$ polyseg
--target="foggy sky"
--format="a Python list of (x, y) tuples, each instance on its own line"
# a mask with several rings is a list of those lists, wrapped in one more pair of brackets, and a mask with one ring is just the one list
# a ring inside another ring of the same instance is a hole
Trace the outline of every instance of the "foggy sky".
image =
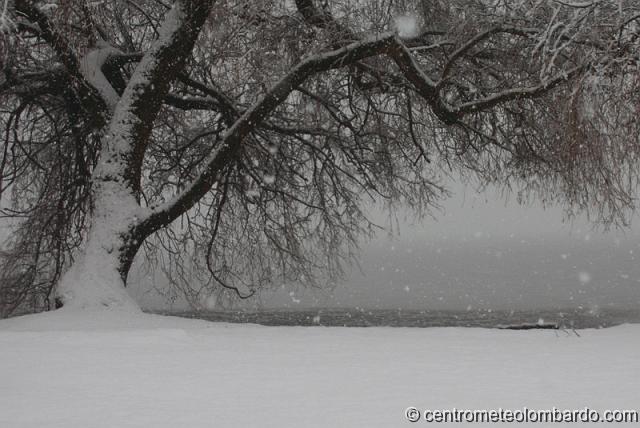
[[(363, 247), (360, 270), (356, 268), (334, 290), (309, 290), (287, 287), (263, 295), (262, 304), (266, 307), (306, 308), (311, 307), (344, 307), (426, 309), (528, 309), (586, 307), (593, 310), (612, 305), (618, 307), (640, 307), (640, 269), (636, 260), (640, 253), (639, 220), (632, 229), (605, 231), (596, 229), (583, 218), (564, 222), (561, 208), (544, 209), (538, 204), (522, 206), (502, 198), (492, 191), (480, 193), (461, 185), (451, 187), (454, 195), (443, 202), (443, 211), (417, 224), (412, 224), (411, 220), (401, 221), (399, 235), (392, 238), (383, 233)], [(145, 287), (143, 283), (133, 290), (143, 306), (162, 307), (162, 303), (150, 293), (143, 293)]]

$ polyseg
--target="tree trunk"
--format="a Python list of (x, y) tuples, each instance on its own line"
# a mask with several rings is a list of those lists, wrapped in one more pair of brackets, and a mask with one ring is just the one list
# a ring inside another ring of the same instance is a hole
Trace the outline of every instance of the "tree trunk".
[(125, 290), (126, 280), (133, 259), (143, 240), (136, 231), (141, 215), (141, 209), (132, 193), (123, 182), (108, 180), (99, 180), (94, 185), (94, 207), (89, 231), (83, 248), (61, 279), (57, 287), (57, 296), (65, 308), (114, 308), (131, 311), (140, 311), (139, 307)]

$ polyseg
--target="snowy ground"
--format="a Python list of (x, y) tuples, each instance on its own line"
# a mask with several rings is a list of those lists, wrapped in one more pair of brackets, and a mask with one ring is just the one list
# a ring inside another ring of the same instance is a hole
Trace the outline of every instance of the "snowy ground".
[[(372, 328), (274, 327), (220, 324), (149, 315), (91, 314), (59, 312), (0, 321), (0, 427), (393, 427), (412, 426), (404, 417), (405, 408), (412, 406), (424, 409), (560, 408), (631, 409), (640, 407), (640, 325), (626, 325), (604, 330), (581, 330), (581, 337), (548, 331), (505, 331), (457, 328), (412, 329)], [(421, 421), (415, 425), (431, 425)]]

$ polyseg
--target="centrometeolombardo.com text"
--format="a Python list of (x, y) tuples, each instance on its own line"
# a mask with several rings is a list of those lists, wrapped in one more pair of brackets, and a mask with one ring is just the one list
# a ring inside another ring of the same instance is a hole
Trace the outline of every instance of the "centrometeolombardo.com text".
[(409, 422), (446, 423), (456, 422), (477, 423), (573, 423), (607, 422), (622, 423), (637, 423), (640, 419), (638, 410), (606, 410), (600, 411), (586, 407), (581, 409), (560, 409), (556, 408), (546, 409), (530, 409), (526, 407), (519, 409), (480, 409), (472, 410), (455, 408), (434, 410), (427, 409), (422, 411), (415, 407), (408, 407), (405, 411), (405, 417)]

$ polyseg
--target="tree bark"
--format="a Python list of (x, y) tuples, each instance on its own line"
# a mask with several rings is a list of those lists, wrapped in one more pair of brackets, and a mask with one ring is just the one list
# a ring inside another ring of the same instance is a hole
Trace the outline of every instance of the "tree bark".
[[(92, 202), (91, 223), (82, 252), (61, 279), (57, 287), (58, 298), (65, 307), (87, 308), (92, 307), (117, 307), (130, 310), (140, 310), (125, 290), (126, 280), (134, 258), (142, 242), (159, 227), (160, 223), (142, 222), (149, 217), (149, 210), (140, 206), (139, 201), (142, 162), (154, 121), (169, 90), (171, 83), (183, 69), (201, 29), (215, 0), (178, 0), (167, 13), (158, 38), (142, 58), (119, 100), (110, 106), (113, 110), (102, 140), (102, 146), (97, 165), (92, 174)], [(80, 69), (77, 64), (69, 59), (67, 68)]]

